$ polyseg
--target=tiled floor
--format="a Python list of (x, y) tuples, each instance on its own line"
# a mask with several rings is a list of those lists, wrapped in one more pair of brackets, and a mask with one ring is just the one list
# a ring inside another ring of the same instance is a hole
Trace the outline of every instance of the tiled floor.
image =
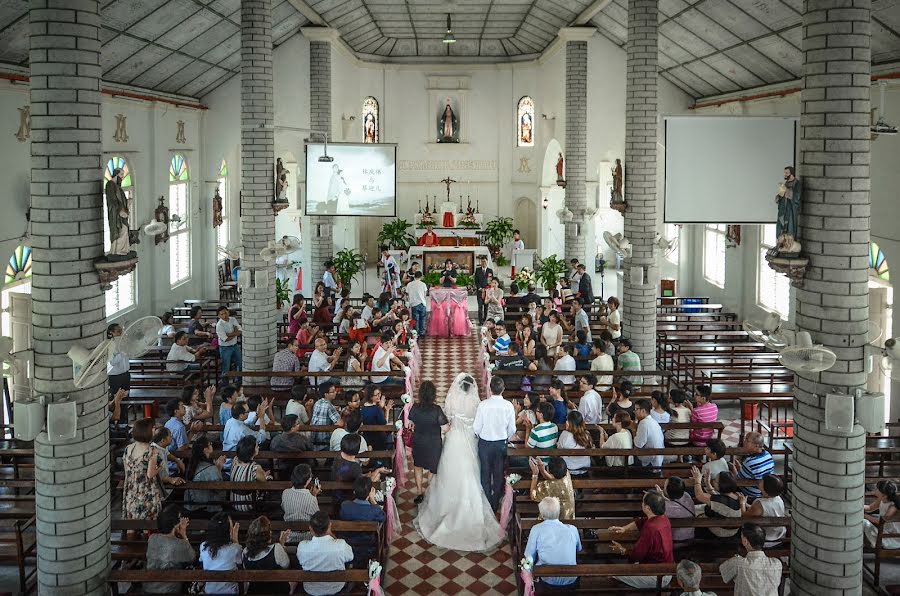
[[(412, 489), (414, 485), (411, 477), (405, 489), (398, 490), (398, 506), (402, 528), (400, 534), (391, 545), (384, 591), (391, 596), (424, 595), (495, 595), (499, 596), (516, 594), (515, 573), (509, 544), (504, 544), (492, 553), (469, 553), (444, 549), (429, 544), (415, 530), (412, 523), (416, 513)], [(481, 378), (477, 371), (478, 344), (474, 334), (468, 338), (428, 338), (421, 342), (422, 358), (422, 379), (435, 381), (441, 402), (455, 376), (462, 371), (471, 372), (476, 379)]]

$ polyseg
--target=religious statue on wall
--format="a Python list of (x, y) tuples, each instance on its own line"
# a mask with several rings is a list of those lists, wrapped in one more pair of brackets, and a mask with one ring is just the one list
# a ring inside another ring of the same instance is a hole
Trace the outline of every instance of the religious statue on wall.
[(445, 106), (438, 120), (437, 137), (439, 143), (459, 143), (459, 119), (452, 108), (450, 99), (448, 98)]
[(520, 125), (520, 145), (529, 146), (533, 145), (533, 123), (531, 114), (526, 112), (522, 115)]
[(281, 158), (279, 157), (276, 162), (276, 190), (275, 203), (287, 203), (288, 176), (289, 172), (284, 166)]
[(366, 113), (364, 121), (364, 143), (376, 143), (376, 127), (375, 118), (372, 113)]
[(610, 194), (611, 205), (622, 204), (624, 203), (623, 186), (623, 170), (621, 160), (617, 158), (615, 161), (615, 165), (612, 169), (612, 176), (613, 182)]
[(776, 231), (777, 245), (770, 250), (770, 254), (781, 256), (788, 256), (800, 254), (801, 246), (798, 240), (799, 216), (802, 186), (800, 179), (796, 177), (795, 168), (787, 165), (784, 170), (784, 179), (775, 198), (778, 212), (776, 223)]
[(223, 199), (220, 194), (220, 188), (217, 186), (214, 197), (212, 198), (213, 208), (212, 210), (213, 214), (213, 227), (216, 228), (222, 225), (224, 221), (223, 217), (224, 203)]
[(154, 219), (165, 224), (165, 230), (160, 234), (155, 235), (154, 239), (156, 245), (167, 242), (169, 239), (169, 225), (170, 221), (169, 214), (169, 210), (165, 203), (165, 196), (160, 196), (158, 200), (158, 205), (154, 211)]
[(564, 178), (564, 159), (563, 154), (559, 151), (557, 163), (555, 167), (557, 176), (557, 185), (563, 188), (567, 187), (566, 186), (566, 182)]
[(185, 127), (185, 123), (179, 119), (176, 124), (176, 143), (182, 144), (186, 143)]
[(109, 262), (128, 260), (136, 257), (136, 252), (131, 250), (128, 220), (129, 214), (128, 199), (122, 187), (123, 172), (121, 168), (116, 168), (113, 173), (105, 188), (105, 193), (110, 244), (110, 249), (106, 257)]
[(116, 120), (116, 127), (113, 138), (117, 142), (127, 142), (129, 138), (127, 132), (127, 117), (122, 114), (118, 114), (115, 116)]
[(30, 138), (31, 130), (31, 124), (30, 105), (18, 108), (20, 118), (20, 122), (18, 130), (15, 134), (15, 136), (19, 142), (24, 142)]

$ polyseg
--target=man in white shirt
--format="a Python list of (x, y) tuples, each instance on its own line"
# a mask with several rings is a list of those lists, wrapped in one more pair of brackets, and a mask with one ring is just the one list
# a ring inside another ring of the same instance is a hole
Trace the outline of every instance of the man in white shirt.
[(613, 340), (620, 339), (622, 334), (621, 327), (621, 314), (619, 308), (621, 304), (617, 297), (612, 296), (607, 299), (608, 306), (607, 325), (608, 329), (612, 336)]
[(504, 469), (507, 453), (507, 442), (516, 432), (516, 419), (515, 409), (511, 402), (503, 398), (504, 382), (502, 378), (496, 376), (491, 379), (490, 385), (491, 397), (481, 401), (476, 410), (473, 429), (478, 439), (478, 453), (480, 464), (482, 487), (494, 511), (498, 509), (503, 495), (505, 482)]
[(415, 329), (419, 338), (425, 338), (426, 327), (427, 309), (425, 304), (427, 289), (427, 285), (421, 280), (422, 276), (421, 271), (415, 271), (413, 280), (407, 284), (406, 291), (408, 298), (408, 304), (411, 316), (415, 324)]
[[(372, 358), (371, 363), (371, 368), (372, 372), (391, 372), (391, 363), (394, 362), (402, 371), (403, 365), (402, 361), (394, 354), (395, 346), (393, 340), (393, 334), (389, 332), (384, 332), (381, 337), (381, 341)], [(371, 382), (378, 384), (394, 384), (403, 383), (404, 381), (401, 377), (377, 376), (371, 376)]]
[[(660, 449), (664, 448), (664, 434), (658, 422), (650, 416), (651, 405), (649, 400), (645, 399), (639, 399), (635, 405), (635, 414), (638, 421), (637, 431), (634, 441), (634, 448)], [(665, 455), (640, 456), (639, 459), (643, 466), (651, 466), (658, 467), (663, 465)]]
[(325, 287), (325, 292), (326, 296), (337, 291), (338, 285), (336, 278), (336, 269), (333, 262), (329, 260), (324, 263), (325, 271), (322, 280)]
[[(301, 570), (315, 572), (344, 571), (347, 564), (353, 561), (353, 549), (343, 539), (335, 538), (332, 532), (330, 519), (327, 513), (323, 511), (318, 511), (311, 516), (309, 524), (314, 537), (310, 540), (300, 542), (297, 548), (297, 557)], [(315, 596), (323, 596), (341, 593), (346, 584), (342, 582), (303, 582), (303, 589), (305, 593)]]
[(603, 412), (601, 395), (594, 388), (596, 381), (596, 377), (592, 373), (579, 378), (579, 388), (583, 393), (577, 409), (581, 413), (586, 424), (601, 424)]
[(579, 330), (583, 330), (586, 336), (586, 340), (588, 343), (592, 342), (592, 338), (589, 320), (587, 313), (583, 307), (581, 300), (576, 298), (571, 303), (571, 312), (573, 313), (574, 321), (574, 330), (572, 335), (573, 339)]
[(375, 298), (370, 295), (366, 295), (365, 298), (366, 303), (361, 312), (360, 318), (366, 321), (371, 328), (373, 322), (375, 309)]
[(196, 362), (197, 356), (202, 355), (204, 348), (201, 347), (194, 351), (187, 347), (188, 341), (188, 334), (183, 331), (178, 331), (175, 335), (174, 342), (169, 351), (167, 357), (167, 370), (174, 372), (183, 371), (187, 369), (194, 370), (199, 370), (199, 363)]
[[(330, 356), (326, 351), (327, 343), (325, 339), (320, 337), (315, 340), (315, 350), (310, 354), (308, 368), (309, 372), (327, 372), (332, 371), (340, 356), (342, 351), (341, 347), (336, 348)], [(312, 386), (317, 386), (321, 383), (329, 382), (333, 384), (339, 384), (336, 378), (330, 377), (310, 377), (310, 382)]]
[(681, 596), (716, 596), (716, 593), (701, 592), (700, 587), (702, 576), (702, 571), (699, 565), (687, 559), (683, 559), (678, 564), (676, 568), (676, 578), (677, 584), (683, 591)]
[(221, 365), (222, 383), (240, 385), (242, 380), (238, 376), (233, 382), (225, 378), (225, 374), (231, 371), (233, 365), (235, 371), (242, 371), (242, 364), (241, 349), (237, 342), (242, 333), (241, 327), (230, 316), (230, 312), (227, 306), (223, 305), (217, 311), (218, 319), (216, 326), (216, 332)]
[(779, 559), (767, 557), (763, 551), (766, 538), (764, 529), (756, 524), (746, 523), (741, 530), (741, 543), (747, 552), (747, 557), (736, 555), (720, 565), (719, 570), (723, 580), (727, 583), (734, 581), (734, 596), (777, 596), (782, 577), (782, 563)]
[[(615, 364), (613, 358), (606, 350), (606, 340), (599, 338), (593, 342), (591, 353), (592, 358), (590, 370), (595, 373), (612, 372), (615, 368)], [(609, 390), (613, 383), (613, 375), (598, 374), (595, 385), (599, 391), (605, 391)]]
[[(555, 362), (554, 371), (576, 371), (576, 362), (574, 356), (573, 357), (574, 346), (570, 344), (564, 347), (564, 354)], [(575, 383), (575, 375), (558, 374), (557, 377), (560, 381), (566, 385), (571, 385)]]

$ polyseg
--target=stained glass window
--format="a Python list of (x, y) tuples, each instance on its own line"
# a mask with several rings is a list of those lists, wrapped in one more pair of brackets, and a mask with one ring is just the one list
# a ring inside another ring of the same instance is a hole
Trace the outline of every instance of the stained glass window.
[[(121, 276), (111, 284), (111, 288), (105, 292), (106, 304), (106, 315), (111, 316), (134, 306), (136, 302), (135, 271)], [(113, 176), (114, 171), (121, 168), (123, 177), (121, 185), (127, 199), (129, 211), (129, 227), (134, 230), (137, 226), (134, 202), (134, 179), (128, 163), (125, 158), (118, 156), (112, 156), (107, 162), (104, 172), (104, 186)], [(108, 213), (104, 204), (103, 212), (104, 226), (104, 252), (109, 251), (110, 243), (108, 223)]]
[(869, 261), (869, 266), (879, 278), (885, 281), (890, 281), (889, 267), (884, 254), (876, 242), (870, 242)]
[(186, 161), (183, 155), (179, 154), (175, 154), (172, 159), (170, 164), (169, 173), (170, 182), (187, 181), (188, 179), (188, 171)]
[(364, 99), (362, 109), (363, 143), (378, 143), (380, 138), (379, 121), (379, 106), (377, 101), (373, 96), (369, 96)]
[(174, 287), (190, 279), (191, 275), (191, 220), (189, 190), (189, 173), (187, 164), (183, 155), (175, 154), (172, 158), (169, 169), (169, 198), (170, 220), (169, 228), (170, 240), (170, 285)]
[(32, 273), (32, 250), (29, 246), (23, 245), (19, 245), (10, 258), (6, 269), (5, 284), (9, 284), (18, 281), (31, 277)]
[(524, 96), (518, 101), (517, 112), (517, 147), (530, 147), (534, 146), (534, 119), (535, 109), (533, 99), (529, 96)]

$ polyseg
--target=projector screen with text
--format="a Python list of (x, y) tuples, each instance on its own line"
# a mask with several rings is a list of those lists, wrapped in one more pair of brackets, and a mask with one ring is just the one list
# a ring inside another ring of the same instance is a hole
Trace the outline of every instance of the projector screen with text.
[(796, 118), (764, 117), (671, 116), (665, 118), (665, 153), (664, 222), (671, 223), (762, 224), (775, 222), (777, 214), (775, 199), (785, 166), (795, 166)]
[(309, 143), (306, 147), (306, 184), (307, 194), (305, 204), (305, 215), (323, 216), (328, 215), (396, 217), (396, 144), (327, 144), (327, 154), (334, 161), (319, 161), (325, 154), (324, 144)]

